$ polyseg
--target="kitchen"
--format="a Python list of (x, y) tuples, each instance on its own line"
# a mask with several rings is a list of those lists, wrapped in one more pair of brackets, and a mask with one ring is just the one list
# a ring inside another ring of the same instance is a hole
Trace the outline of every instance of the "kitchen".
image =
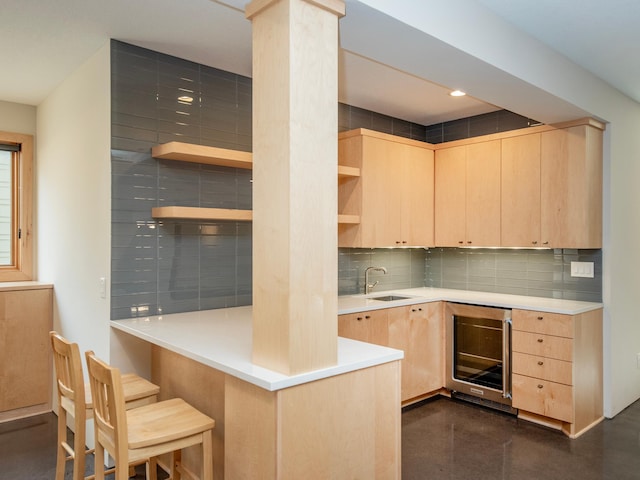
[[(73, 272), (65, 272), (62, 268), (53, 270), (52, 259), (47, 260), (46, 251), (44, 254), (44, 261), (41, 260), (44, 270), (42, 280), (55, 279), (55, 285), (61, 284), (57, 292), (59, 305), (60, 305), (60, 317), (65, 319), (72, 318), (84, 318), (82, 312), (90, 311), (92, 312), (101, 311), (103, 317), (109, 318), (108, 305), (106, 313), (104, 303), (98, 302), (98, 310), (92, 305), (86, 304), (93, 295), (93, 289), (79, 301), (77, 306), (72, 306), (65, 302), (63, 298), (74, 298), (75, 294), (67, 290), (71, 285), (77, 288), (81, 291), (88, 290), (88, 286), (82, 286), (83, 283), (94, 285), (93, 277), (99, 278), (100, 276), (104, 276), (104, 272), (109, 270), (109, 266), (88, 254), (95, 249), (104, 251), (109, 249), (108, 242), (108, 233), (105, 232), (105, 225), (103, 221), (96, 221), (101, 218), (104, 219), (108, 213), (104, 210), (108, 207), (108, 201), (106, 202), (98, 202), (95, 209), (88, 216), (86, 211), (81, 215), (70, 216), (69, 221), (73, 217), (82, 219), (88, 222), (97, 222), (96, 228), (92, 228), (90, 236), (95, 240), (91, 245), (91, 249), (89, 250), (76, 242), (74, 238), (64, 237), (65, 243), (59, 243), (55, 239), (56, 235), (51, 234), (53, 245), (57, 250), (63, 252), (67, 251), (77, 253), (87, 251), (87, 262), (96, 262), (101, 265), (92, 265), (97, 275), (92, 275), (91, 279), (87, 278), (83, 281), (74, 277)], [(39, 150), (39, 155), (43, 162), (48, 176), (58, 177), (62, 185), (66, 184), (72, 180), (64, 177), (61, 172), (57, 174), (51, 171), (52, 165), (47, 168), (46, 161), (42, 154), (47, 153), (47, 149), (55, 148), (55, 143), (51, 137), (46, 136), (47, 130), (38, 134), (43, 136), (43, 143)], [(96, 145), (100, 144), (107, 147), (100, 152), (108, 151), (109, 139), (104, 137), (104, 132), (108, 130), (108, 125), (104, 130), (100, 130), (101, 134), (96, 130), (96, 138), (92, 140), (98, 140), (89, 146), (90, 141), (83, 147), (87, 148), (86, 152), (92, 152)], [(74, 187), (84, 191), (81, 192), (88, 198), (95, 198), (96, 193), (106, 194), (99, 190), (95, 193), (91, 185), (77, 184), (79, 182), (73, 182)], [(83, 332), (89, 338), (93, 338), (94, 334), (95, 326), (92, 327), (85, 322), (81, 322), (77, 327), (80, 336)], [(47, 119), (49, 112), (53, 112), (56, 104), (54, 101), (56, 97), (52, 97), (50, 102), (47, 103), (39, 114), (43, 121)], [(82, 209), (75, 203), (70, 198), (66, 206), (80, 214)], [(108, 338), (108, 325), (100, 323), (98, 328), (101, 329), (101, 338)], [(108, 88), (108, 80), (105, 86), (105, 78), (96, 78), (96, 87), (104, 88)], [(101, 56), (95, 60), (99, 64), (109, 57), (106, 52), (101, 52)], [(54, 225), (49, 225), (45, 222), (40, 228), (45, 231), (54, 229)], [(77, 120), (73, 118), (69, 118), (69, 125), (77, 124)], [(96, 346), (96, 350), (101, 349), (106, 355), (105, 346)], [(82, 151), (83, 144), (75, 146), (73, 148)], [(102, 124), (104, 119), (97, 118), (93, 121)], [(109, 174), (108, 170), (103, 173), (103, 178), (108, 178)], [(48, 206), (44, 205), (41, 208), (41, 212), (48, 210)], [(95, 100), (91, 100), (89, 96), (86, 101), (95, 104)], [(117, 353), (111, 352), (113, 358), (117, 357)], [(103, 104), (103, 108), (109, 109), (109, 106)], [(91, 175), (85, 175), (84, 178), (91, 178)], [(76, 308), (78, 309), (76, 314), (72, 313)], [(117, 348), (117, 342), (114, 342), (114, 348)], [(76, 78), (69, 78), (71, 83)], [(44, 185), (46, 195), (47, 185)], [(70, 228), (64, 231), (74, 231)], [(86, 116), (80, 116), (80, 118), (86, 118)], [(61, 126), (57, 128), (67, 129)], [(104, 153), (99, 156), (104, 157)], [(140, 228), (145, 228), (142, 224)], [(103, 258), (108, 258), (108, 254)], [(66, 274), (70, 276), (65, 278)], [(99, 234), (103, 231), (103, 235)], [(187, 297), (184, 301), (188, 301)], [(616, 292), (619, 294), (620, 290)]]

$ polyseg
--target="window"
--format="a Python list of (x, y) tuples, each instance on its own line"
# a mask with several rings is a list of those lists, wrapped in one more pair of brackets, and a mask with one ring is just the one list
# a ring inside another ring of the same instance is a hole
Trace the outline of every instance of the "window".
[(32, 279), (33, 261), (32, 215), (33, 201), (33, 136), (6, 132), (0, 132), (0, 281), (23, 281)]

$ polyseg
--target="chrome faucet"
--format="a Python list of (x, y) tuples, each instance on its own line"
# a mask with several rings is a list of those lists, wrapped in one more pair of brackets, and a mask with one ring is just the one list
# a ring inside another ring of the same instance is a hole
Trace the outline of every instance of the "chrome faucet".
[(369, 273), (371, 270), (384, 272), (383, 273), (383, 274), (387, 274), (387, 269), (384, 267), (375, 267), (371, 266), (373, 267), (367, 267), (365, 271), (365, 280), (364, 293), (366, 294), (370, 293), (371, 289), (376, 286), (379, 282), (377, 280), (375, 283), (371, 284), (369, 282)]

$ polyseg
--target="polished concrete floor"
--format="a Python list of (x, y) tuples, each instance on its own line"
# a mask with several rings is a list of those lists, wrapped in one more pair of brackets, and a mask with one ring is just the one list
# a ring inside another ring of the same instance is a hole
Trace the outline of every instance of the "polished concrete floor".
[[(437, 398), (404, 410), (402, 417), (402, 479), (407, 480), (419, 479), (452, 480), (530, 480), (640, 480), (640, 400), (611, 420), (606, 420), (577, 439), (571, 440), (558, 432), (526, 422), (505, 414), (442, 397)], [(55, 471), (56, 417), (52, 413), (26, 419), (0, 424), (0, 480), (53, 480)], [(144, 473), (138, 473), (136, 478), (143, 479)], [(86, 473), (93, 469), (90, 461)], [(72, 478), (68, 467), (66, 478)]]

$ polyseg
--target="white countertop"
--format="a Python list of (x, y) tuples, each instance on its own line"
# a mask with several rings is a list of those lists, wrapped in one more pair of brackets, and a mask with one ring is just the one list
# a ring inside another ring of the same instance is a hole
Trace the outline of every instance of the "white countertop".
[[(252, 306), (240, 307), (135, 318), (110, 322), (111, 326), (117, 329), (268, 390), (273, 391), (401, 359), (403, 351), (338, 337), (338, 363), (330, 367), (310, 372), (289, 376), (251, 364), (252, 350)], [(344, 314), (435, 301), (447, 301), (532, 310), (573, 315), (603, 307), (600, 303), (468, 291), (430, 288), (415, 288), (402, 290), (374, 292), (368, 295), (341, 296), (338, 300), (338, 314)], [(411, 297), (407, 299), (388, 302), (371, 299), (373, 297), (393, 294)]]
[(251, 306), (240, 307), (119, 320), (111, 322), (111, 327), (120, 330), (159, 346), (268, 390), (273, 391), (401, 359), (404, 357), (403, 351), (338, 337), (338, 361), (336, 365), (327, 368), (290, 376), (251, 364), (252, 344)]
[[(574, 315), (604, 307), (601, 303), (515, 295), (484, 292), (434, 288), (414, 288), (388, 291), (373, 292), (367, 295), (340, 296), (338, 302), (339, 314), (345, 314), (426, 302), (439, 301), (444, 301), (482, 305), (487, 306), (527, 310)], [(374, 300), (373, 297), (384, 296), (392, 294), (412, 297), (405, 300), (387, 301)]]

